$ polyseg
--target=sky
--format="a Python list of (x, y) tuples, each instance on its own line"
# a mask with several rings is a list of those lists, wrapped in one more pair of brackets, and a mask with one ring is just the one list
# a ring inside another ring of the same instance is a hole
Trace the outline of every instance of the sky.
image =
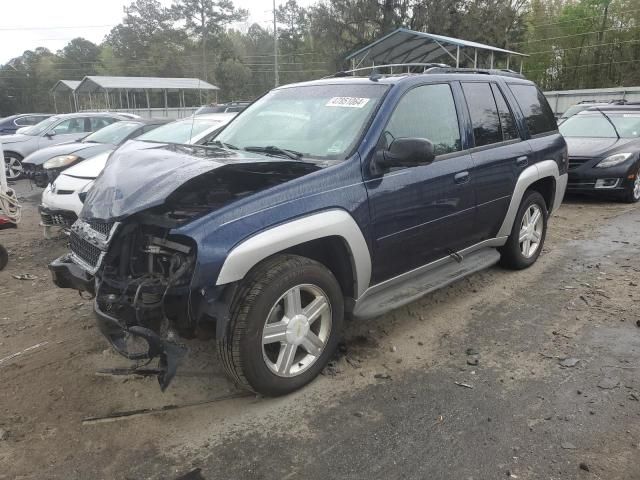
[[(0, 64), (4, 64), (12, 58), (20, 55), (26, 50), (32, 50), (40, 46), (45, 47), (54, 52), (61, 49), (72, 39), (80, 36), (99, 44), (111, 29), (122, 20), (124, 6), (130, 4), (131, 0), (0, 0)], [(272, 0), (233, 0), (236, 6), (247, 9), (250, 14), (249, 23), (257, 22), (265, 26), (269, 25), (272, 13)], [(299, 4), (305, 6), (315, 2), (312, 0), (298, 0)], [(159, 0), (168, 7), (173, 0)], [(284, 3), (285, 0), (276, 0), (276, 4)]]

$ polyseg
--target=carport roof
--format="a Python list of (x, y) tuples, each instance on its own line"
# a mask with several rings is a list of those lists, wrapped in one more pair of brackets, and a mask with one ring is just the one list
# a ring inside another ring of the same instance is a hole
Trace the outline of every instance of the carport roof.
[(51, 92), (57, 93), (66, 92), (73, 92), (77, 88), (81, 81), (73, 80), (60, 80), (52, 87)]
[(415, 62), (431, 62), (443, 55), (451, 55), (451, 51), (458, 47), (468, 48), (524, 57), (529, 55), (476, 42), (401, 28), (394, 31), (365, 47), (347, 56), (346, 60), (362, 61), (366, 59), (378, 65)]
[(170, 90), (174, 91), (191, 90), (219, 90), (218, 87), (197, 78), (175, 78), (153, 77), (129, 77), (107, 76), (86, 76), (76, 88), (76, 93), (91, 93), (109, 90), (129, 90), (133, 91), (154, 90)]

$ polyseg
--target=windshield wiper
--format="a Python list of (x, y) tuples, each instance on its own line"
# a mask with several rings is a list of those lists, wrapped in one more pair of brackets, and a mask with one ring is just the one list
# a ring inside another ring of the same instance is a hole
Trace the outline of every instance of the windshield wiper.
[(236, 146), (231, 144), (225, 143), (219, 140), (215, 140), (211, 142), (210, 141), (210, 145), (213, 145), (229, 149), (238, 150), (240, 149)]
[(274, 155), (283, 155), (290, 159), (296, 160), (300, 160), (303, 154), (299, 152), (287, 149), (283, 149), (279, 147), (275, 146), (267, 146), (263, 147), (257, 146), (249, 146), (244, 148), (245, 151), (264, 153)]
[(609, 116), (604, 113), (603, 111), (596, 107), (596, 108), (605, 118), (611, 125), (613, 127), (614, 131), (616, 134), (618, 139), (622, 138), (621, 137), (614, 123)]

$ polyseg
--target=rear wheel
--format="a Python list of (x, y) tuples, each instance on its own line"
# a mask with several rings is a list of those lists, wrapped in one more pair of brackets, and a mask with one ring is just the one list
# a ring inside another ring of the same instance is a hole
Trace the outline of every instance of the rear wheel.
[(516, 269), (524, 269), (535, 263), (542, 250), (546, 235), (548, 214), (545, 200), (538, 191), (528, 191), (523, 199), (515, 219), (512, 231), (506, 243), (501, 249), (501, 264), (507, 268)]
[(4, 152), (5, 162), (5, 166), (6, 176), (8, 180), (20, 180), (23, 176), (23, 167), (21, 162), (24, 158), (22, 156), (14, 152)]
[(1, 245), (0, 246), (0, 271), (2, 271), (6, 266), (8, 262), (8, 253), (6, 249)]
[(227, 372), (241, 387), (266, 395), (273, 396), (286, 394), (300, 388), (315, 378), (327, 364), (335, 350), (342, 325), (344, 313), (344, 302), (340, 286), (332, 273), (321, 264), (305, 257), (290, 255), (277, 255), (254, 268), (246, 277), (236, 295), (231, 307), (231, 317), (226, 334), (218, 340), (218, 353)]
[(624, 200), (629, 203), (635, 203), (640, 201), (640, 169), (639, 167), (635, 174), (635, 178), (633, 182), (628, 186), (624, 195)]

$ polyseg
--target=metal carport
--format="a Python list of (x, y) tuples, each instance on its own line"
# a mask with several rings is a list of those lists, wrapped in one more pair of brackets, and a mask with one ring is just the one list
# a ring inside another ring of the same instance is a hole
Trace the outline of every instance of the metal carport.
[[(449, 61), (453, 61), (455, 67), (468, 66), (475, 68), (494, 68), (496, 63), (495, 54), (506, 55), (506, 68), (510, 68), (510, 56), (520, 57), (520, 72), (522, 72), (522, 58), (529, 55), (484, 44), (445, 36), (410, 30), (403, 28), (399, 28), (365, 47), (347, 56), (346, 60), (350, 61), (352, 70), (369, 61), (372, 66), (379, 65), (385, 65), (419, 63), (432, 63), (445, 56)], [(489, 52), (489, 65), (481, 66), (478, 57), (478, 52)]]
[(134, 77), (106, 76), (86, 76), (75, 89), (76, 98), (82, 95), (88, 96), (89, 109), (102, 108), (117, 110), (118, 105), (120, 110), (136, 110), (144, 107), (138, 105), (137, 93), (143, 93), (146, 100), (146, 108), (149, 112), (149, 116), (152, 116), (152, 110), (149, 92), (162, 92), (164, 99), (164, 112), (166, 117), (168, 113), (168, 93), (178, 93), (179, 109), (186, 109), (185, 92), (197, 92), (202, 105), (201, 98), (202, 92), (215, 92), (217, 98), (218, 87), (197, 78)]
[(56, 94), (61, 93), (65, 93), (69, 95), (70, 113), (77, 109), (77, 101), (75, 95), (75, 91), (78, 86), (81, 82), (76, 80), (60, 80), (51, 88), (50, 92), (53, 98), (54, 104), (54, 109), (57, 114), (58, 112), (57, 107)]

